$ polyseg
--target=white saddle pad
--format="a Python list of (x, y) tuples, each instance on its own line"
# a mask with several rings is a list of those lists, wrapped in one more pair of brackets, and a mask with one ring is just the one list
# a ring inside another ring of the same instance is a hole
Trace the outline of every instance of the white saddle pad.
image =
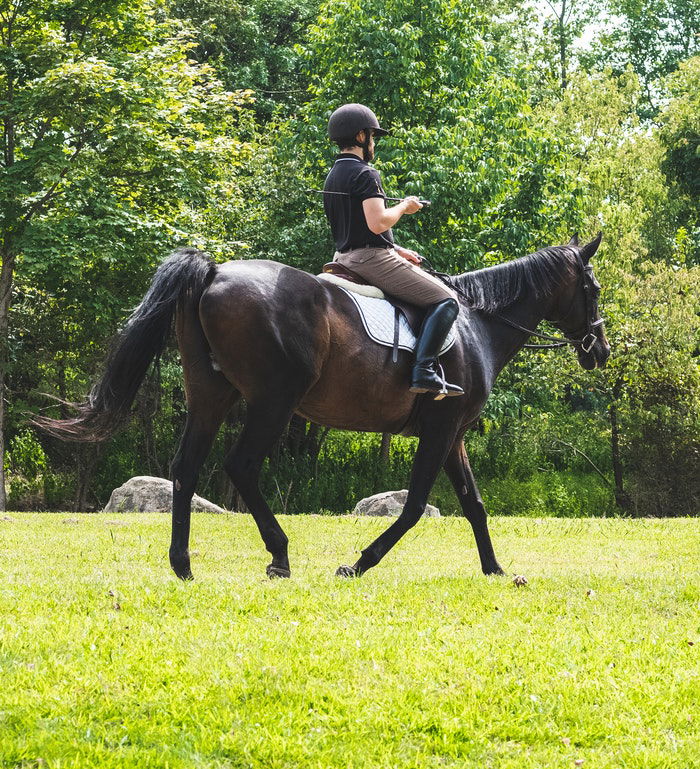
[[(386, 300), (357, 294), (341, 287), (356, 305), (365, 330), (370, 338), (381, 345), (393, 348), (394, 340), (394, 334), (395, 312), (394, 307)], [(413, 351), (416, 343), (416, 338), (402, 313), (400, 313), (398, 347), (407, 351)], [(450, 331), (439, 354), (444, 354), (454, 345), (456, 338), (454, 326)]]

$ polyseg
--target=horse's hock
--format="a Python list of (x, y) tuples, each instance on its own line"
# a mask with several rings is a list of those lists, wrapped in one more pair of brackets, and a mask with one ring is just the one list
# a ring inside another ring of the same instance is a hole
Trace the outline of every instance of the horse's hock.
[[(407, 499), (408, 492), (405, 488), (404, 490), (384, 492), (363, 499), (358, 502), (353, 511), (354, 515), (381, 516), (391, 516), (396, 517), (400, 515)], [(431, 517), (440, 517), (441, 515), (437, 507), (427, 504), (425, 509), (424, 516)]]
[[(104, 512), (170, 512), (172, 504), (172, 482), (163, 478), (147, 476), (138, 476), (130, 479), (113, 491)], [(224, 509), (194, 494), (192, 501), (192, 510), (201, 512), (224, 513)]]

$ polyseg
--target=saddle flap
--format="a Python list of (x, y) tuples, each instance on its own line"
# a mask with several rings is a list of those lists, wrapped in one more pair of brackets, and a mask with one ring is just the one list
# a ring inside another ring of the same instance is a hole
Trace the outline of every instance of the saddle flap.
[[(396, 305), (385, 300), (360, 295), (347, 289), (343, 289), (353, 301), (359, 313), (364, 329), (370, 338), (379, 344), (391, 348), (412, 351), (415, 347), (417, 334), (410, 327), (403, 309), (397, 314)], [(452, 347), (456, 340), (456, 333), (453, 327), (448, 335), (439, 354), (443, 354)], [(426, 309), (410, 307), (415, 311), (411, 313), (414, 321), (420, 326)]]
[(419, 335), (422, 324), (426, 314), (426, 308), (417, 306), (391, 296), (385, 298), (397, 309), (402, 313), (413, 333), (416, 337)]

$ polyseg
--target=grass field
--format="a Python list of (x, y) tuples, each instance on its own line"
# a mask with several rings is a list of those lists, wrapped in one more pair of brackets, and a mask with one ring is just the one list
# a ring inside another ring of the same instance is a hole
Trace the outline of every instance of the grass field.
[(167, 563), (168, 515), (11, 514), (0, 518), (0, 767), (151, 767), (380, 768), (470, 767), (503, 769), (700, 767), (700, 520), (493, 519), (495, 551), (510, 574), (526, 574), (530, 584), (518, 589), (510, 578), (482, 577), (468, 523), (456, 517), (422, 521), (379, 566), (359, 580), (341, 581), (332, 574), (387, 525), (386, 520), (305, 516), (280, 518), (291, 539), (292, 580), (269, 582), (263, 575), (268, 558), (250, 518), (239, 515), (193, 517), (193, 583), (181, 583), (171, 574)]

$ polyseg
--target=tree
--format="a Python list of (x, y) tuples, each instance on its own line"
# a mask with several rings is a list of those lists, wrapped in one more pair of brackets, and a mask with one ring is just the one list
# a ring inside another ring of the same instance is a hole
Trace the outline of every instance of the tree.
[[(622, 77), (609, 73), (576, 74), (564, 96), (553, 105), (542, 105), (541, 119), (553, 121), (551, 130), (561, 135), (571, 148), (569, 171), (582, 176), (588, 191), (585, 214), (589, 229), (603, 225), (604, 243), (596, 258), (595, 270), (604, 289), (601, 304), (613, 353), (605, 369), (582, 377), (569, 355), (545, 362), (532, 382), (549, 380), (551, 391), (573, 403), (592, 402), (607, 412), (608, 424), (605, 432), (592, 412), (590, 425), (609, 446), (609, 465), (620, 507), (638, 514), (673, 514), (696, 512), (698, 496), (695, 467), (699, 442), (698, 405), (700, 390), (697, 368), (697, 321), (698, 269), (687, 260), (688, 244), (679, 225), (679, 195), (670, 187), (661, 167), (667, 154), (659, 132), (643, 132), (637, 110), (640, 91), (637, 77), (630, 69)], [(687, 85), (677, 91), (679, 103), (669, 103), (669, 126), (684, 126), (681, 136), (694, 119)]]
[(426, 0), (419, 4), (403, 0), (387, 2), (353, 0), (344, 4), (328, 3), (322, 7), (317, 24), (310, 31), (305, 60), (310, 78), (309, 100), (281, 130), (284, 138), (273, 154), (269, 186), (279, 194), (268, 208), (269, 231), (261, 230), (252, 237), (271, 257), (309, 269), (318, 268), (324, 259), (321, 248), (331, 251), (320, 199), (303, 194), (303, 189), (320, 185), (335, 152), (326, 137), (326, 122), (332, 110), (344, 102), (368, 103), (393, 132), (381, 141), (376, 162), (389, 195), (418, 194), (433, 201), (429, 210), (400, 224), (396, 237), (422, 251), (439, 268), (455, 272), (484, 264), (484, 252), (492, 262), (533, 250), (533, 244), (556, 240), (563, 221), (577, 218), (577, 181), (561, 175), (559, 165), (565, 149), (553, 135), (544, 135), (531, 120), (527, 93), (517, 72), (504, 73), (498, 60), (487, 56), (482, 36), (487, 20), (471, 5), (440, 0)]
[(582, 33), (589, 22), (595, 17), (597, 9), (593, 3), (580, 0), (546, 0), (547, 11), (543, 25), (542, 40), (543, 51), (545, 60), (550, 61), (552, 81), (556, 79), (560, 90), (565, 91), (569, 84), (573, 62), (573, 45), (575, 41)]
[(700, 56), (695, 56), (680, 65), (679, 70), (667, 80), (672, 99), (660, 115), (660, 128), (659, 135), (666, 154), (661, 165), (668, 179), (678, 203), (678, 221), (677, 243), (682, 251), (681, 262), (700, 264)]
[[(87, 329), (114, 327), (114, 318), (132, 298), (162, 250), (183, 237), (176, 224), (179, 218), (187, 222), (188, 207), (204, 200), (207, 182), (226, 164), (236, 163), (239, 143), (230, 135), (235, 113), (247, 96), (223, 91), (209, 69), (188, 61), (189, 39), (182, 26), (166, 18), (159, 0), (56, 2), (49, 0), (3, 0), (0, 6), (0, 93), (2, 108), (3, 173), (0, 183), (0, 393), (5, 393), (11, 296), (17, 268), (21, 282), (43, 286), (48, 300), (62, 309), (80, 307), (73, 320), (80, 345)], [(4, 507), (4, 431), (0, 430), (0, 507)], [(0, 427), (5, 423), (4, 398), (0, 398)], [(84, 291), (86, 281), (95, 291)]]
[(639, 79), (643, 93), (638, 106), (639, 115), (645, 120), (654, 120), (664, 101), (663, 79), (676, 70), (681, 62), (697, 53), (700, 48), (700, 0), (605, 0), (599, 3), (600, 14), (595, 35), (589, 49), (580, 53), (582, 66), (589, 71), (609, 68), (617, 76), (631, 67)]
[(196, 31), (197, 46), (192, 53), (197, 61), (215, 66), (218, 74), (226, 86), (235, 89), (251, 89), (255, 94), (255, 102), (251, 105), (260, 121), (267, 122), (279, 109), (286, 114), (302, 101), (308, 84), (308, 77), (301, 67), (301, 56), (297, 47), (305, 38), (309, 28), (315, 20), (321, 0), (250, 0), (244, 3), (237, 0), (170, 0), (169, 7), (175, 16), (186, 20)]
[(618, 494), (636, 515), (680, 515), (697, 513), (700, 502), (700, 483), (697, 472), (700, 455), (700, 374), (696, 361), (700, 344), (697, 320), (700, 309), (700, 267), (676, 269), (664, 264), (647, 263), (643, 273), (630, 276), (624, 291), (618, 291), (618, 302), (625, 301), (624, 313), (619, 314), (612, 340), (620, 351), (605, 373), (610, 395), (611, 435)]

